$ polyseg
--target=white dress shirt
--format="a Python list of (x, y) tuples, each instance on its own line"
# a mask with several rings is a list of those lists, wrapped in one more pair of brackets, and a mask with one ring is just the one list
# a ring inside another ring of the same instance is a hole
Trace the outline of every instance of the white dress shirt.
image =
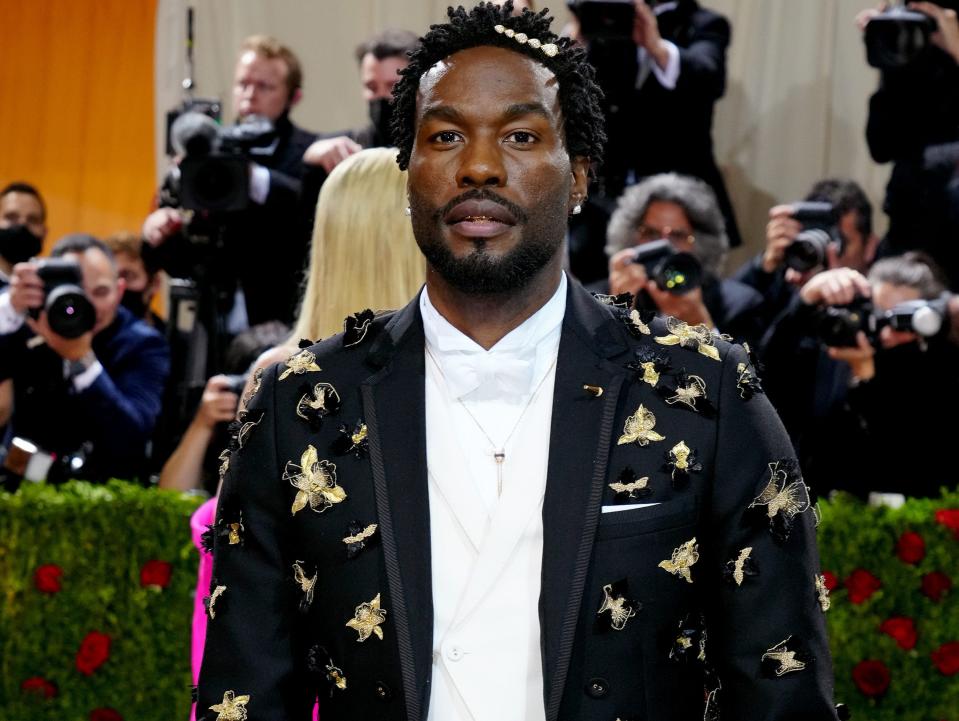
[[(429, 721), (539, 721), (545, 717), (538, 608), (543, 544), (542, 507), (546, 484), (555, 368), (566, 302), (567, 281), (564, 274), (551, 300), (487, 351), (456, 329), (434, 308), (425, 289), (420, 300), (426, 343), (426, 429), (430, 511), (434, 622), (433, 677)], [(505, 451), (505, 459), (498, 466), (494, 452)]]
[[(671, 90), (675, 89), (680, 73), (680, 57), (678, 47), (670, 41), (663, 40), (668, 56), (666, 67), (662, 69), (643, 47), (637, 47), (638, 70), (635, 88), (640, 88), (647, 81), (650, 71), (665, 89)], [(659, 4), (652, 10), (657, 17), (664, 12), (675, 10), (678, 6), (679, 2), (667, 2)]]

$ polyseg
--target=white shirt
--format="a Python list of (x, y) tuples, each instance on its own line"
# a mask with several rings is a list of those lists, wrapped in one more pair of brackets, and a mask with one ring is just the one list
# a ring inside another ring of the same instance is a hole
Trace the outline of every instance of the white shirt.
[[(545, 718), (538, 609), (543, 546), (542, 507), (546, 484), (555, 368), (566, 302), (567, 281), (564, 274), (556, 292), (544, 306), (487, 351), (452, 326), (433, 306), (425, 289), (420, 300), (426, 340), (426, 429), (430, 508), (434, 622), (433, 676), (429, 721), (537, 721)], [(457, 398), (470, 374), (457, 367), (478, 360), (494, 369), (501, 364), (527, 367), (525, 378), (513, 374), (504, 393), (495, 372), (481, 372), (480, 385)], [(493, 451), (505, 450), (505, 458), (498, 468)], [(502, 473), (502, 496), (498, 495), (498, 470)], [(447, 383), (448, 376), (458, 377), (458, 382)]]
[[(664, 40), (668, 56), (666, 67), (662, 69), (642, 46), (637, 48), (638, 71), (635, 88), (640, 88), (646, 81), (651, 71), (665, 89), (671, 90), (675, 89), (680, 73), (680, 59), (678, 47), (670, 41)], [(667, 2), (659, 4), (652, 10), (657, 17), (664, 12), (675, 10), (678, 6), (679, 2)]]

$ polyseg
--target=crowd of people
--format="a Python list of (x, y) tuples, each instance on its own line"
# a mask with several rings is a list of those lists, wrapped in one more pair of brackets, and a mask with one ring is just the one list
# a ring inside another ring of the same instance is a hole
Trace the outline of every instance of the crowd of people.
[[(170, 171), (141, 227), (101, 239), (79, 232), (57, 239), (43, 255), (48, 216), (41, 189), (19, 179), (0, 190), (0, 475), (9, 491), (23, 481), (119, 478), (210, 495), (209, 521), (233, 451), (259, 422), (246, 407), (265, 370), (290, 358), (287, 374), (311, 370), (315, 357), (302, 349), (342, 331), (359, 342), (384, 310), (404, 307), (433, 275), (466, 294), (501, 294), (474, 270), (456, 265), (432, 237), (429, 223), (453, 213), (475, 233), (528, 220), (528, 208), (485, 201), (479, 186), (504, 186), (509, 169), (483, 157), (458, 172), (459, 205), (430, 210), (430, 178), (411, 161), (408, 115), (419, 100), (401, 85), (412, 56), (434, 53), (415, 32), (390, 28), (358, 45), (355, 58), (369, 117), (364, 127), (319, 134), (298, 127), (289, 116), (302, 95), (303, 70), (295, 54), (275, 38), (257, 34), (243, 41), (235, 63), (232, 123), (220, 127), (187, 107), (172, 127)], [(605, 162), (595, 163), (600, 135), (566, 129), (566, 138), (585, 138), (583, 147), (568, 147), (573, 191), (561, 262), (565, 284), (582, 284), (604, 303), (623, 308), (640, 334), (658, 317), (696, 337), (705, 357), (713, 338), (745, 343), (754, 375), (741, 388), (765, 395), (779, 413), (806, 484), (822, 493), (838, 489), (860, 495), (932, 496), (959, 481), (950, 463), (928, 463), (929, 449), (949, 448), (951, 429), (932, 412), (959, 400), (959, 113), (959, 23), (950, 2), (910, 4), (934, 24), (912, 56), (885, 57), (864, 137), (876, 162), (894, 163), (884, 207), (890, 229), (881, 239), (874, 230), (875, 210), (855, 178), (811, 178), (807, 197), (771, 207), (765, 229), (740, 225), (713, 155), (712, 110), (724, 95), (730, 23), (693, 0), (636, 2), (627, 27), (615, 27), (578, 2), (564, 40), (547, 58), (581, 48), (593, 67), (602, 98), (583, 82), (579, 122), (605, 127)], [(339, 395), (321, 384), (304, 393), (295, 413), (317, 430)], [(451, 300), (432, 293), (421, 300), (427, 343), (443, 349), (445, 324), (435, 306)], [(429, 37), (436, 46), (470, 53), (490, 41), (456, 40), (454, 30)], [(744, 242), (762, 249), (739, 269), (726, 267), (728, 251)], [(539, 142), (535, 131), (515, 128), (502, 141), (520, 147)], [(455, 128), (468, 123), (449, 105), (426, 110)], [(547, 258), (533, 245), (517, 262), (515, 277)], [(646, 378), (666, 371), (664, 356), (638, 357)], [(856, 18), (870, 45), (870, 24), (890, 21), (872, 9)], [(444, 367), (434, 359), (424, 379), (445, 389)], [(443, 126), (434, 142), (456, 146), (463, 134)], [(367, 429), (340, 427), (358, 450)], [(481, 24), (481, 14), (456, 16), (462, 27)], [(572, 71), (559, 82), (566, 94), (579, 76)], [(557, 221), (536, 217), (545, 236)], [(535, 342), (559, 342), (558, 329)]]

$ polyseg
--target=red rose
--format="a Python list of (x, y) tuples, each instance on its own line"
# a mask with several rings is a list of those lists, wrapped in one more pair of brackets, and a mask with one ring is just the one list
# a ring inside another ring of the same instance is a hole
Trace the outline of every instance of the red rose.
[(953, 532), (954, 537), (959, 541), (959, 509), (940, 509), (935, 512), (935, 520)]
[(856, 604), (861, 604), (870, 598), (872, 594), (880, 588), (882, 584), (879, 579), (866, 570), (859, 568), (854, 570), (846, 580), (844, 584), (848, 591), (848, 596), (851, 603)]
[(824, 581), (825, 588), (831, 593), (839, 584), (838, 580), (835, 574), (829, 571), (823, 570), (822, 574)]
[(959, 642), (953, 641), (944, 644), (930, 654), (933, 662), (941, 673), (947, 676), (951, 676), (959, 673)]
[(90, 631), (82, 641), (76, 656), (75, 663), (77, 670), (87, 676), (91, 675), (109, 659), (111, 637), (96, 631)]
[(879, 630), (893, 638), (899, 647), (905, 650), (910, 650), (915, 647), (917, 640), (917, 633), (913, 619), (906, 617), (891, 617), (882, 623)]
[(172, 565), (168, 562), (156, 560), (148, 560), (141, 569), (140, 578), (141, 586), (146, 587), (154, 586), (160, 588), (164, 588), (168, 586), (170, 581), (172, 570)]
[(62, 590), (60, 580), (63, 573), (62, 569), (58, 566), (53, 564), (46, 564), (38, 567), (35, 572), (34, 577), (34, 583), (36, 588), (41, 592), (51, 594), (56, 593)]
[(912, 564), (916, 564), (924, 558), (925, 554), (925, 546), (923, 538), (918, 533), (911, 531), (906, 531), (899, 538), (896, 549), (896, 553), (899, 559), (905, 563)]
[(890, 685), (891, 677), (889, 670), (881, 660), (865, 660), (860, 662), (853, 668), (852, 675), (854, 682), (860, 692), (867, 696), (874, 697), (883, 695)]
[(103, 707), (92, 710), (89, 716), (89, 721), (123, 721), (122, 715), (114, 709), (107, 707)]
[(945, 593), (951, 589), (952, 585), (951, 579), (945, 573), (938, 571), (934, 571), (923, 575), (921, 583), (921, 589), (922, 593), (935, 602), (939, 602)]
[(21, 690), (26, 693), (36, 694), (45, 698), (53, 698), (57, 693), (57, 688), (54, 683), (42, 677), (30, 677), (21, 682)]

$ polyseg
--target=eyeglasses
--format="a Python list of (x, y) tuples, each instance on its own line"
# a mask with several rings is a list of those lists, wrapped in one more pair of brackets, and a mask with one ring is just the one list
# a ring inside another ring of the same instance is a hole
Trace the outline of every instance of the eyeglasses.
[(666, 239), (675, 244), (680, 244), (684, 243), (695, 244), (695, 236), (691, 233), (687, 231), (679, 229), (673, 229), (667, 226), (660, 228), (644, 224), (637, 228), (638, 237), (641, 242), (647, 242), (662, 239)]

